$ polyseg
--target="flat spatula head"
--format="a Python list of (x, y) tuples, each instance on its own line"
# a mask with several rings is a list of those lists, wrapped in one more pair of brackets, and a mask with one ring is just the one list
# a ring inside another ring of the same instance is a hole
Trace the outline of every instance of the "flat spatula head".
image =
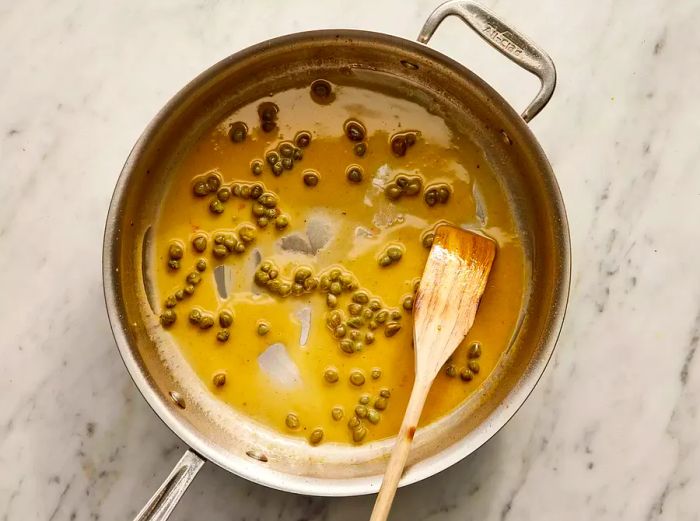
[(469, 331), (474, 321), (480, 299), (483, 294), (495, 255), (496, 245), (492, 240), (481, 235), (452, 226), (442, 225), (436, 231), (434, 241), (418, 290), (414, 307), (414, 340), (417, 372), (432, 380)]

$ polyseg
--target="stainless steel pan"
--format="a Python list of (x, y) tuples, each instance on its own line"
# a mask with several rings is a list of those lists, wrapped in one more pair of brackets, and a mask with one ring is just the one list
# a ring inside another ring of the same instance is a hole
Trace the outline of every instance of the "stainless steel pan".
[[(415, 482), (441, 471), (477, 449), (510, 419), (534, 388), (553, 351), (564, 315), (570, 279), (569, 240), (565, 211), (550, 164), (526, 123), (546, 105), (555, 87), (555, 68), (549, 57), (525, 37), (473, 2), (457, 0), (440, 5), (429, 17), (418, 37), (419, 43), (384, 34), (346, 30), (329, 30), (298, 33), (267, 41), (230, 56), (201, 74), (183, 89), (157, 114), (133, 148), (117, 183), (109, 211), (104, 238), (103, 271), (106, 304), (116, 343), (134, 382), (156, 413), (190, 448), (137, 519), (165, 519), (206, 459), (251, 481), (282, 490), (313, 495), (342, 496), (365, 494), (378, 490), (391, 439), (351, 448), (330, 444), (314, 447), (278, 434), (219, 404), (195, 378), (187, 378), (188, 364), (164, 363), (163, 352), (179, 353), (158, 325), (158, 306), (149, 287), (148, 271), (150, 232), (170, 176), (185, 150), (209, 127), (240, 106), (274, 91), (307, 85), (315, 78), (380, 88), (399, 96), (408, 96), (442, 114), (450, 114), (451, 123), (482, 147), (512, 204), (528, 260), (529, 290), (522, 306), (519, 327), (499, 365), (477, 394), (448, 416), (418, 432), (403, 484)], [(444, 18), (454, 14), (508, 58), (540, 78), (541, 90), (520, 116), (498, 93), (465, 67), (425, 45)]]

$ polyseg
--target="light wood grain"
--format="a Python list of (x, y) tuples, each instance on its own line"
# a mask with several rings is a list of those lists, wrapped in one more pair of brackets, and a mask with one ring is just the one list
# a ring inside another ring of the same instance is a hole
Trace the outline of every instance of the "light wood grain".
[(496, 251), (495, 243), (486, 237), (451, 226), (442, 226), (437, 229), (433, 245), (421, 281), (414, 306), (415, 381), (405, 414), (371, 517), (371, 521), (386, 521), (395, 493), (406, 463), (424, 404), (433, 381), (442, 367), (464, 338), (473, 324), (481, 297), (484, 291)]

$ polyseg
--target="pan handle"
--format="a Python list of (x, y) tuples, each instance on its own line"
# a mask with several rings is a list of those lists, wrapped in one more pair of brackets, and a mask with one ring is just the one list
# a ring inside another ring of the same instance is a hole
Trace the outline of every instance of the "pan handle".
[(531, 121), (544, 107), (550, 99), (554, 91), (556, 83), (556, 70), (554, 64), (548, 54), (525, 36), (506, 24), (489, 11), (478, 4), (469, 0), (450, 0), (437, 7), (429, 16), (418, 36), (418, 41), (427, 44), (437, 28), (446, 17), (453, 15), (458, 16), (488, 43), (511, 60), (540, 79), (541, 85), (539, 92), (521, 115), (525, 122)]
[(202, 466), (206, 461), (190, 449), (187, 451), (178, 462), (170, 474), (144, 507), (134, 519), (134, 521), (165, 521), (169, 516)]

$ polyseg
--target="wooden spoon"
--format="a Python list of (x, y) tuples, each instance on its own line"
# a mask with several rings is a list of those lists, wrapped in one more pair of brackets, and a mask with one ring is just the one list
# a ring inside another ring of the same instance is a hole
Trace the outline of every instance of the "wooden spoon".
[(398, 484), (403, 472), (421, 413), (432, 383), (440, 370), (471, 328), (495, 255), (496, 246), (493, 241), (480, 235), (451, 226), (443, 225), (436, 230), (434, 241), (419, 287), (414, 306), (414, 332), (415, 378), (410, 400), (374, 506), (370, 521), (383, 521), (387, 519)]

